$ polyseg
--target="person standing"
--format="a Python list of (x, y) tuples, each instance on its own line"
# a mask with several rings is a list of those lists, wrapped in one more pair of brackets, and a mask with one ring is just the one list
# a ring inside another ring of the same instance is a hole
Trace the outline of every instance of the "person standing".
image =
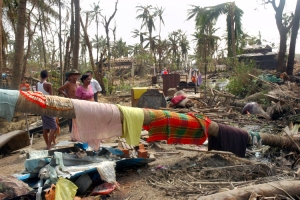
[[(51, 149), (51, 145), (52, 141), (55, 145), (56, 144), (55, 139), (55, 133), (57, 128), (57, 124), (55, 119), (54, 117), (46, 116), (41, 116), (42, 120), (43, 132), (43, 136), (45, 141), (47, 145), (47, 149), (49, 150)], [(48, 77), (48, 73), (47, 70), (43, 70), (42, 72), (41, 70), (40, 76), (41, 80), (37, 84), (37, 91), (39, 91), (43, 93), (45, 95), (53, 95), (52, 84), (48, 82), (47, 81)]]
[(83, 100), (92, 101), (94, 101), (94, 95), (92, 87), (90, 84), (91, 83), (91, 79), (89, 75), (85, 74), (86, 75), (82, 75), (81, 80), (83, 84), (77, 88), (76, 93), (76, 98)]
[(94, 101), (97, 102), (98, 102), (98, 92), (99, 94), (102, 90), (102, 89), (99, 83), (96, 79), (93, 79), (93, 72), (91, 71), (86, 71), (86, 74), (90, 76), (91, 80), (91, 84), (90, 82), (94, 95)]
[[(62, 94), (67, 98), (75, 99), (76, 97), (76, 91), (79, 86), (77, 83), (77, 79), (79, 78), (80, 73), (76, 70), (71, 70), (66, 74), (67, 78), (67, 80), (65, 84), (58, 89), (58, 92)], [(69, 132), (73, 131), (72, 130), (72, 119), (69, 119)]]
[(26, 84), (26, 80), (27, 79), (23, 78), (19, 87), (19, 90), (24, 91), (30, 91), (30, 86), (27, 82)]
[(62, 86), (58, 89), (58, 92), (62, 94), (67, 98), (76, 98), (76, 91), (79, 86), (77, 83), (77, 79), (78, 79), (80, 74), (79, 72), (75, 70), (70, 70), (72, 71), (68, 72), (68, 81)]

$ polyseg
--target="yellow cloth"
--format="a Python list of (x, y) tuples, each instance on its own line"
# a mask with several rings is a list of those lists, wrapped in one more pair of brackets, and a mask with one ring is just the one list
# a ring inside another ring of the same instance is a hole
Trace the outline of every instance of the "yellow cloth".
[(140, 137), (142, 129), (144, 118), (144, 113), (142, 109), (140, 108), (127, 107), (125, 106), (117, 105), (122, 113), (123, 115), (123, 125), (122, 129), (123, 129), (122, 133), (122, 137), (126, 139), (126, 142), (130, 145), (138, 145), (140, 141)]
[(132, 88), (134, 92), (134, 99), (139, 99), (142, 95), (143, 94), (147, 91), (148, 87), (135, 87), (133, 88)]

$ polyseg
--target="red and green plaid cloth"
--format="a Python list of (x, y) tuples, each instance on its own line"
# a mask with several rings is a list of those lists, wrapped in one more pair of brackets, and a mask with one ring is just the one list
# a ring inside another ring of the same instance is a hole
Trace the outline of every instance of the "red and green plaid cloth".
[(167, 144), (193, 144), (200, 145), (204, 143), (207, 139), (207, 135), (208, 127), (211, 122), (211, 120), (205, 116), (194, 113), (190, 113), (186, 114), (171, 112), (170, 111), (158, 110), (146, 109), (150, 117), (150, 121), (149, 125), (144, 125), (144, 129), (149, 131), (149, 135), (148, 142), (158, 141), (163, 140), (167, 140)]

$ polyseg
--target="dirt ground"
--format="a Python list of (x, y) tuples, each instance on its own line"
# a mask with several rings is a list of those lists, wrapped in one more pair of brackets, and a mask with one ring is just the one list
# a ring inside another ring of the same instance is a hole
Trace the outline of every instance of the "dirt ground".
[[(155, 161), (151, 163), (146, 167), (130, 170), (125, 172), (117, 173), (117, 181), (120, 185), (120, 190), (116, 190), (110, 197), (107, 196), (108, 199), (121, 199), (119, 200), (128, 199), (136, 200), (143, 199), (159, 199), (163, 200), (172, 199), (179, 199), (166, 196), (165, 191), (160, 190), (162, 189), (152, 187), (147, 181), (147, 177), (152, 176), (151, 169), (157, 166), (168, 166), (173, 165), (180, 162), (188, 157), (196, 156), (199, 153), (193, 152), (188, 152), (186, 151), (179, 154), (171, 155), (166, 154), (164, 155), (157, 156)], [(22, 173), (25, 169), (24, 164), (26, 158), (22, 150), (21, 151), (17, 151), (7, 156), (2, 157), (0, 160), (0, 176), (6, 176), (14, 174), (18, 174)], [(26, 152), (36, 150), (44, 150), (46, 146), (43, 138), (41, 134), (35, 134), (33, 139), (33, 143), (31, 147), (25, 148)], [(62, 141), (69, 140), (70, 136), (68, 132), (68, 127), (64, 127), (61, 130), (61, 134), (57, 138), (57, 142)], [(172, 146), (166, 146), (167, 151), (171, 151), (176, 148)], [(151, 149), (150, 152), (155, 150), (156, 149)]]

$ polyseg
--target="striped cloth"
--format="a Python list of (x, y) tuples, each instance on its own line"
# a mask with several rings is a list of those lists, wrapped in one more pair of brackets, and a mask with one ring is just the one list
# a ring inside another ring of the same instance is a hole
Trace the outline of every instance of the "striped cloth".
[(150, 117), (150, 121), (149, 125), (144, 125), (144, 129), (149, 131), (149, 135), (148, 142), (158, 141), (162, 140), (166, 140), (168, 144), (193, 144), (200, 145), (204, 143), (207, 139), (207, 135), (208, 127), (211, 122), (210, 119), (205, 116), (192, 113), (185, 114), (172, 112), (169, 111), (159, 110), (146, 109), (146, 112), (148, 112)]

